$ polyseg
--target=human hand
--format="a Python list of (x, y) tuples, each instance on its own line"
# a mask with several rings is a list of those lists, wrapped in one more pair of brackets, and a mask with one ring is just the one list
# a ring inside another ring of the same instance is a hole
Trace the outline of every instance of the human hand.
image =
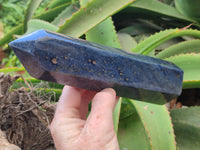
[[(114, 90), (109, 88), (110, 89), (105, 89), (98, 93), (93, 92), (68, 86), (65, 86), (63, 90), (62, 94), (58, 103), (54, 118), (50, 126), (50, 130), (54, 140), (57, 150), (115, 150), (119, 150), (119, 146), (116, 135), (114, 131), (113, 118), (113, 110), (117, 102), (116, 94)], [(86, 120), (86, 116), (88, 111), (88, 104), (93, 98), (91, 112)]]

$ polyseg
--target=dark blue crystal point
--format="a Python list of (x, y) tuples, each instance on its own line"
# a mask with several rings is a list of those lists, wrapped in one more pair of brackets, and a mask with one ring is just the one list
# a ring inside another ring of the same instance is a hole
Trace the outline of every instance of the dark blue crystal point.
[(180, 95), (182, 87), (183, 71), (172, 63), (142, 55), (128, 53), (119, 49), (113, 48), (90, 42), (84, 40), (58, 34), (43, 30), (39, 30), (37, 31), (13, 41), (9, 44), (30, 75), (38, 79), (57, 83), (67, 85), (73, 86), (90, 90), (98, 91), (109, 87), (114, 88), (119, 96), (141, 100), (157, 103), (156, 100), (161, 97), (167, 101), (171, 100), (174, 96)]

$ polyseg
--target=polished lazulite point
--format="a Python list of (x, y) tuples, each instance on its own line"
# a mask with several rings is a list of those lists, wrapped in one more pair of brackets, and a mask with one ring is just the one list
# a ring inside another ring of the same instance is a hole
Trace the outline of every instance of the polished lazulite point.
[(150, 57), (137, 54), (128, 53), (119, 49), (114, 48), (90, 42), (84, 40), (58, 34), (43, 30), (39, 30), (34, 32), (9, 43), (9, 44), (30, 75), (38, 79), (77, 87), (97, 91), (110, 87), (116, 90), (118, 96), (126, 97), (140, 100), (149, 101), (156, 103), (156, 99), (160, 97), (164, 98), (167, 101), (181, 93), (183, 76), (183, 71), (172, 63)]

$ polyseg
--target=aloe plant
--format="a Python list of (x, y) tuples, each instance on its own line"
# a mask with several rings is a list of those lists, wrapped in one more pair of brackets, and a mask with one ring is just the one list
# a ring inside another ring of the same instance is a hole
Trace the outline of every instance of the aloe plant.
[[(75, 37), (85, 38), (87, 40), (113, 47), (120, 48), (128, 51), (158, 58), (173, 62), (184, 71), (183, 89), (194, 88), (200, 88), (200, 47), (200, 31), (199, 29), (200, 25), (195, 17), (191, 18), (189, 14), (182, 13), (174, 7), (156, 0), (126, 0), (122, 1), (108, 0), (76, 0), (65, 0), (67, 1), (53, 0), (46, 8), (47, 11), (42, 11), (41, 14), (35, 16), (33, 15), (42, 0), (35, 1), (31, 0), (25, 15), (25, 21), (4, 36), (0, 41), (1, 46), (12, 40), (14, 35), (23, 35), (41, 28), (69, 35)], [(176, 110), (172, 110), (170, 115), (166, 105), (161, 105), (151, 104), (147, 102), (142, 102), (135, 100), (120, 98), (120, 99), (113, 113), (115, 130), (118, 137), (121, 149), (135, 149), (172, 150), (177, 148), (184, 149), (184, 147), (189, 147), (192, 149), (198, 149), (199, 143), (198, 125), (199, 121), (195, 115), (197, 120), (194, 124), (192, 118), (194, 113), (199, 113), (200, 107), (191, 108)], [(15, 74), (20, 72), (26, 79), (34, 85), (36, 85), (41, 81), (31, 78), (24, 68), (18, 68), (14, 67), (0, 69), (0, 72), (10, 73)], [(62, 86), (55, 84), (49, 83), (50, 89), (45, 89), (46, 93), (50, 90), (55, 92), (58, 98), (61, 93)], [(26, 86), (22, 79), (18, 79), (13, 85), (13, 89), (17, 88), (20, 84)], [(193, 136), (197, 138), (186, 138), (181, 135), (186, 131), (188, 136)], [(176, 8), (181, 0), (176, 0)], [(187, 114), (185, 119), (181, 114), (183, 113)], [(157, 52), (155, 51), (162, 47), (161, 51)], [(157, 99), (162, 103), (164, 99)], [(192, 146), (191, 142), (195, 142)], [(166, 29), (172, 27), (172, 29)]]
[(183, 14), (196, 20), (200, 20), (200, 14), (199, 10), (200, 6), (200, 1), (196, 0), (175, 0), (175, 5), (178, 11)]

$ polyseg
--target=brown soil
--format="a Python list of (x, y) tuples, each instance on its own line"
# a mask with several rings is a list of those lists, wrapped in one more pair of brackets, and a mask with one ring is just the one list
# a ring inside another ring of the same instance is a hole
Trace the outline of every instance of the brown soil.
[[(17, 90), (12, 91), (10, 88), (12, 84), (19, 76), (10, 77), (12, 76), (0, 73), (0, 132), (2, 136), (0, 136), (0, 141), (5, 141), (4, 143), (0, 142), (0, 149), (4, 149), (5, 145), (14, 146), (16, 145), (23, 150), (51, 150), (55, 149), (53, 141), (49, 131), (48, 127), (53, 117), (54, 112), (55, 108), (55, 104), (50, 104), (49, 101), (42, 100), (33, 93), (33, 91), (29, 92), (23, 87)], [(11, 148), (7, 147), (7, 149), (17, 150), (17, 148)], [(9, 145), (9, 143), (15, 144), (13, 145)], [(6, 137), (8, 141), (5, 140), (5, 135)]]

